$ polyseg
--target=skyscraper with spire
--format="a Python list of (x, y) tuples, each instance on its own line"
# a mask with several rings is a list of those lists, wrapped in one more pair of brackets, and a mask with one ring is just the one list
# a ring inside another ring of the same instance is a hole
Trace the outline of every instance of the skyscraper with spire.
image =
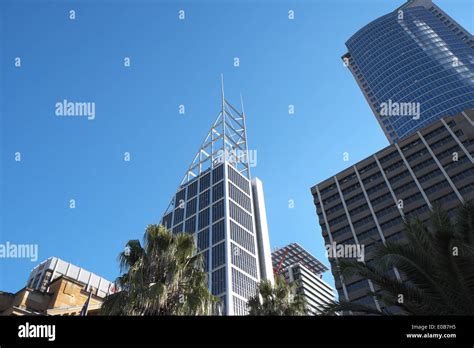
[(224, 85), (222, 79), (220, 112), (195, 155), (185, 174), (162, 219), (162, 223), (174, 233), (186, 232), (194, 234), (198, 252), (203, 257), (205, 269), (208, 273), (208, 284), (210, 291), (221, 299), (224, 315), (247, 315), (247, 300), (257, 293), (257, 283), (262, 279), (269, 279), (273, 281), (273, 273), (262, 182), (257, 178), (251, 178), (250, 168), (256, 164), (256, 151), (249, 151), (247, 140), (246, 119), (242, 98), (240, 111), (227, 101), (224, 94)]

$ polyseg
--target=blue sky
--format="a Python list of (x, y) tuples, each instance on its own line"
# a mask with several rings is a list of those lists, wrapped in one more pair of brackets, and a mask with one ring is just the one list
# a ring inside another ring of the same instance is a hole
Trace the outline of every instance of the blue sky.
[[(258, 163), (251, 173), (263, 180), (272, 248), (296, 241), (326, 264), (324, 245), (309, 188), (388, 145), (387, 141), (350, 73), (339, 58), (345, 51), (344, 42), (366, 23), (400, 6), (404, 1), (357, 0), (277, 1), (214, 1), (3, 1), (0, 5), (1, 118), (0, 147), (0, 243), (39, 244), (39, 260), (0, 258), (0, 290), (15, 292), (25, 285), (30, 270), (40, 261), (54, 255), (113, 281), (118, 274), (117, 255), (129, 239), (141, 239), (146, 225), (159, 221), (194, 154), (220, 109), (220, 73), (224, 74), (226, 98), (238, 106), (240, 92), (244, 97), (249, 147), (258, 151)], [(96, 102), (96, 119), (55, 117), (55, 103), (62, 100)], [(437, 4), (472, 33), (473, 7), (471, 0), (437, 0)], [(123, 162), (123, 152), (131, 152), (131, 162)], [(123, 67), (124, 57), (131, 57), (131, 67)], [(178, 20), (179, 9), (185, 10), (185, 21)], [(68, 19), (70, 9), (76, 10), (76, 20)], [(69, 199), (76, 199), (76, 209), (69, 209)], [(14, 67), (15, 57), (21, 57), (21, 68)], [(178, 113), (179, 104), (185, 105), (185, 116)], [(295, 105), (295, 114), (288, 115), (289, 104)], [(21, 152), (22, 162), (15, 162), (15, 152)], [(296, 12), (292, 22), (287, 16), (290, 9)], [(233, 67), (234, 57), (240, 58), (240, 67)], [(350, 154), (349, 162), (342, 161), (344, 151)], [(324, 278), (333, 284), (332, 274), (327, 272)], [(294, 208), (289, 208), (289, 200), (294, 200)]]

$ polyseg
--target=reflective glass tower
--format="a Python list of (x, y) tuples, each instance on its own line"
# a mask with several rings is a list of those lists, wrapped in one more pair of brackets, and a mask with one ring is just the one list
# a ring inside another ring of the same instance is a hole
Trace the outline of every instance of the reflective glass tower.
[(210, 291), (221, 299), (224, 315), (247, 315), (247, 300), (256, 294), (258, 282), (262, 279), (269, 279), (273, 282), (273, 275), (262, 182), (256, 178), (252, 179), (250, 173), (254, 152), (248, 152), (247, 137), (243, 104), (240, 112), (224, 98), (224, 90), (222, 87), (222, 102), (220, 112), (195, 156), (162, 219), (162, 223), (174, 233), (194, 233), (198, 253), (203, 256), (204, 266), (208, 273), (208, 283)]
[(388, 139), (392, 143), (447, 115), (452, 115), (474, 107), (474, 42), (471, 34), (452, 19), (430, 0), (410, 0), (398, 9), (373, 21), (354, 34), (346, 43), (348, 51), (342, 58), (353, 74)]

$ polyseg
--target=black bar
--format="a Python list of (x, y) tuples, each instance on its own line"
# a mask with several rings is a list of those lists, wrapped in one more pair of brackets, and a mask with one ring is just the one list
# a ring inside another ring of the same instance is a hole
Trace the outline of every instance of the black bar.
[[(0, 347), (44, 344), (78, 345), (90, 346), (94, 344), (106, 345), (129, 344), (133, 346), (151, 344), (180, 345), (201, 345), (252, 344), (263, 345), (284, 344), (290, 347), (307, 344), (348, 344), (353, 345), (366, 344), (403, 344), (431, 346), (441, 344), (474, 347), (474, 317), (416, 317), (410, 316), (380, 317), (372, 316), (358, 317), (354, 316), (334, 317), (107, 317), (101, 316), (79, 317), (0, 317)], [(19, 327), (27, 323), (30, 330), (32, 325), (55, 325), (55, 339), (50, 341), (46, 338), (19, 337)], [(435, 334), (457, 336), (436, 338), (426, 336)], [(408, 338), (407, 334), (420, 334), (427, 337)]]

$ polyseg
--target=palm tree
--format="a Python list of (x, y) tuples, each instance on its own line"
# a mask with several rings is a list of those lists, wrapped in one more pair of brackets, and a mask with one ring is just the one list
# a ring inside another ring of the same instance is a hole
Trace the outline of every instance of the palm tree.
[[(374, 253), (373, 259), (378, 261), (371, 266), (367, 264), (346, 260), (339, 260), (339, 270), (344, 277), (349, 277), (355, 274), (371, 280), (379, 291), (369, 294), (374, 296), (385, 306), (380, 312), (369, 306), (342, 301), (330, 304), (325, 308), (325, 313), (330, 315), (342, 311), (351, 311), (360, 313), (390, 315), (396, 313), (388, 308), (397, 307), (400, 313), (411, 315), (474, 315), (474, 202), (470, 201), (460, 206), (457, 211), (457, 218), (453, 221), (449, 218), (448, 214), (437, 207), (433, 211), (427, 224), (422, 223), (418, 218), (405, 224), (406, 243), (393, 243), (387, 242), (385, 246), (381, 245)], [(401, 282), (387, 274), (396, 267), (407, 281)]]
[(149, 225), (145, 230), (143, 247), (138, 240), (130, 240), (127, 244), (125, 249), (119, 256), (121, 276), (117, 277), (116, 284), (120, 291), (107, 297), (102, 306), (102, 313), (106, 315), (209, 315), (215, 312), (217, 298), (210, 294), (207, 287), (207, 276), (203, 269), (202, 258), (195, 254), (194, 238), (191, 234), (173, 234), (161, 225)]
[(274, 285), (268, 280), (261, 281), (258, 286), (258, 293), (248, 301), (249, 315), (262, 316), (284, 316), (305, 315), (307, 314), (305, 298), (299, 294), (295, 294), (295, 289), (294, 285), (288, 285), (283, 277), (279, 276), (276, 277)]

